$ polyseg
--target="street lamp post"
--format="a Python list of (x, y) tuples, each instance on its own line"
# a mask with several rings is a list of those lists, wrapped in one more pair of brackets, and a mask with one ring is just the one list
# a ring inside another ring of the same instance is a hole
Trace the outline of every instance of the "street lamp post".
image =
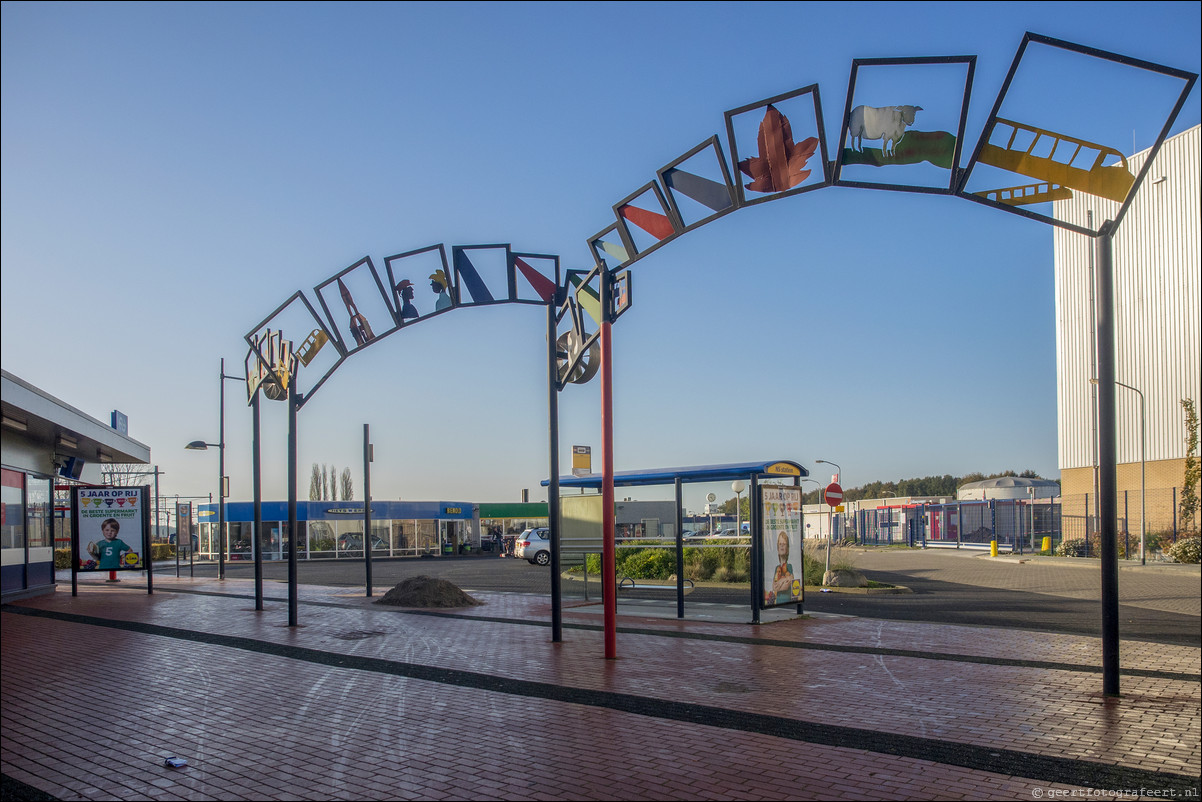
[[(829, 577), (831, 570), (831, 551), (833, 535), (833, 509), (832, 507), (831, 518), (831, 522), (828, 531), (826, 554), (826, 567), (825, 565), (826, 576), (824, 576), (824, 585)], [(842, 480), (841, 471), (841, 466), (834, 462), (820, 459), (815, 459), (816, 463), (833, 465), (837, 471), (836, 475), (838, 480)]]
[(224, 384), (225, 380), (244, 381), (244, 377), (225, 375), (224, 370), (224, 358), (220, 360), (219, 383), (219, 443), (212, 444), (199, 440), (190, 442), (185, 448), (192, 450), (206, 450), (210, 447), (217, 447), (219, 452), (218, 515), (219, 579), (223, 580), (225, 571), (225, 499), (228, 495), (226, 474), (224, 468), (225, 439), (224, 412)]
[[(823, 503), (822, 493), (823, 487), (821, 483), (816, 480), (807, 478), (801, 478), (802, 483), (808, 482), (813, 483), (817, 486), (818, 500), (819, 504)], [(803, 515), (804, 513), (804, 502), (803, 504)], [(803, 500), (804, 498), (804, 489), (803, 491)], [(807, 529), (809, 528), (809, 524), (807, 524)]]
[[(1141, 517), (1140, 540), (1140, 558), (1141, 564), (1146, 564), (1146, 555), (1145, 551), (1146, 543), (1146, 416), (1145, 397), (1143, 392), (1134, 387), (1115, 380), (1114, 385), (1130, 390), (1138, 395), (1140, 406), (1141, 433), (1140, 438), (1141, 466)], [(1095, 385), (1099, 382), (1095, 379), (1089, 379), (1090, 383)]]

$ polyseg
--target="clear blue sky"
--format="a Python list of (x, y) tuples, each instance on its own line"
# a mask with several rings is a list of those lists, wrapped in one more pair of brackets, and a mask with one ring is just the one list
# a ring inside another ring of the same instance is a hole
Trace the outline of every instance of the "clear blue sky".
[[(128, 414), (130, 435), (150, 445), (167, 493), (204, 494), (214, 490), (217, 455), (183, 451), (188, 440), (218, 438), (218, 362), (240, 374), (247, 331), (296, 290), (306, 291), (366, 255), (382, 269), (384, 256), (437, 244), (511, 243), (516, 250), (560, 254), (566, 268), (591, 266), (585, 240), (613, 221), (610, 206), (653, 178), (655, 170), (715, 133), (725, 142), (724, 111), (817, 82), (829, 141), (837, 140), (852, 58), (978, 55), (966, 135), (965, 165), (1025, 30), (1198, 72), (1199, 3), (610, 3), (242, 4), (4, 3), (2, 12), (3, 368), (105, 421), (114, 407)], [(1049, 226), (954, 198), (852, 188), (829, 188), (740, 210), (678, 239), (635, 265), (635, 306), (614, 328), (617, 469), (793, 458), (828, 480), (818, 457), (840, 463), (845, 485), (935, 474), (1030, 469), (1057, 478), (1052, 231)], [(541, 498), (547, 463), (544, 318), (537, 306), (457, 310), (398, 333), (347, 361), (300, 414), (300, 494), (315, 461), (351, 468), (361, 494), (363, 423), (372, 425), (374, 498), (494, 501)], [(592, 445), (599, 466), (598, 383), (569, 388), (561, 397), (561, 460), (568, 469), (572, 444)], [(250, 498), (250, 426), (243, 388), (227, 384), (227, 461), (235, 498)], [(285, 407), (265, 407), (265, 494), (285, 496)], [(1143, 149), (1157, 127), (1123, 104), (1094, 103), (1089, 109)], [(1199, 124), (1197, 87), (1172, 132)], [(699, 487), (685, 500), (691, 508), (712, 488)]]

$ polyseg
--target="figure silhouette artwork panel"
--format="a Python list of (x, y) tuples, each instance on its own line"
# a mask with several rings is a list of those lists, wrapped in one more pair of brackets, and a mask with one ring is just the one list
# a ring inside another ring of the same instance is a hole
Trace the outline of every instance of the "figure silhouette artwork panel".
[(413, 283), (406, 278), (396, 285), (396, 292), (401, 301), (400, 318), (402, 321), (419, 318), (419, 312), (413, 303), (415, 292)]
[(431, 291), (437, 296), (435, 304), (435, 311), (440, 311), (451, 308), (453, 304), (450, 294), (450, 283), (445, 271), (440, 269), (436, 271), (429, 276)]
[(349, 316), (349, 328), (357, 346), (363, 347), (375, 337), (366, 318), (357, 310), (353, 297), (341, 278), (337, 280), (340, 295)]

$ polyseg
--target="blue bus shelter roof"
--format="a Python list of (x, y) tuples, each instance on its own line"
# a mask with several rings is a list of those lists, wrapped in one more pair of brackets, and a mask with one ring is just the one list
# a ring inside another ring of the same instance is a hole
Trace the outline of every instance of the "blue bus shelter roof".
[[(684, 483), (710, 482), (743, 479), (753, 475), (776, 478), (809, 477), (809, 471), (798, 463), (786, 460), (751, 462), (632, 471), (615, 472), (614, 486), (639, 486), (671, 484), (678, 478)], [(592, 473), (584, 476), (566, 475), (559, 478), (560, 487), (582, 487), (599, 488), (602, 483), (602, 474)], [(540, 485), (549, 486), (549, 480), (543, 480)]]

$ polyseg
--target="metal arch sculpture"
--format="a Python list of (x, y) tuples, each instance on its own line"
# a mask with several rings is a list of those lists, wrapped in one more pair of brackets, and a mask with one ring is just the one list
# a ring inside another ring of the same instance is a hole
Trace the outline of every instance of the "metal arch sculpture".
[[(563, 347), (560, 388), (566, 375), (583, 382), (594, 374), (586, 368), (591, 344), (585, 320), (601, 325), (601, 314), (580, 315), (598, 303), (600, 281), (613, 285), (616, 268), (627, 268), (682, 235), (741, 208), (831, 186), (843, 186), (949, 194), (1096, 237), (1103, 231), (1032, 211), (1029, 206), (1087, 192), (1119, 204), (1110, 231), (1120, 222), (1197, 78), (1193, 73), (1032, 33), (1025, 34), (967, 167), (959, 167), (976, 56), (945, 56), (853, 60), (836, 159), (830, 160), (818, 84), (813, 84), (724, 112), (730, 159), (715, 134), (656, 171), (655, 177), (610, 207), (614, 219), (586, 242), (593, 267), (584, 297), (578, 282), (584, 271), (570, 271), (571, 280), (561, 281), (558, 256), (513, 253), (507, 244), (452, 246), (449, 261), (445, 245), (439, 244), (386, 257), (387, 288), (369, 256), (361, 259), (313, 288), (324, 318), (299, 290), (245, 336), (251, 351), (278, 379), (271, 394), (283, 398), (286, 381), (300, 367), (308, 367), (326, 345), (337, 354), (301, 400), (302, 406), (347, 358), (405, 327), (456, 308), (512, 302), (562, 306), (558, 318), (572, 327), (557, 337)], [(1032, 43), (1182, 80), (1183, 87), (1138, 176), (1128, 173), (1125, 157), (1117, 148), (998, 115), (1024, 57)], [(875, 68), (945, 67), (965, 71), (959, 106), (951, 110), (945, 101), (943, 118), (954, 122), (955, 132), (920, 130), (917, 114), (937, 114), (935, 105), (874, 106), (854, 101), (862, 73)], [(309, 317), (295, 350), (298, 364), (290, 371), (281, 369), (278, 357), (263, 353), (273, 320), (292, 305)], [(942, 186), (869, 181), (848, 177), (844, 171), (867, 165), (874, 169), (904, 167), (922, 162), (948, 172)], [(966, 187), (980, 166), (1007, 171), (1038, 183), (972, 191)], [(753, 154), (740, 158), (740, 142), (751, 137), (739, 128), (756, 131)], [(427, 281), (434, 297), (417, 300), (418, 287)], [(554, 268), (541, 270), (530, 263), (549, 259)], [(340, 302), (345, 312), (346, 324), (332, 311)], [(865, 140), (882, 142), (879, 149), (863, 145)], [(1054, 158), (1064, 150), (1073, 150), (1067, 159)], [(365, 298), (375, 309), (359, 309)], [(628, 292), (631, 280), (627, 271), (623, 284)], [(336, 286), (338, 301), (329, 301)]]
[[(551, 401), (568, 381), (587, 381), (608, 358), (608, 328), (621, 312), (613, 300), (620, 285), (629, 306), (630, 266), (683, 234), (740, 208), (835, 185), (950, 194), (1094, 237), (1107, 274), (1111, 239), (1196, 81), (1196, 74), (1028, 32), (1024, 37), (967, 168), (958, 166), (976, 57), (962, 56), (854, 60), (841, 127), (839, 159), (830, 161), (817, 83), (725, 112), (730, 157), (729, 164), (715, 135), (667, 164), (649, 181), (611, 207), (614, 219), (586, 241), (594, 268), (577, 281), (560, 282), (558, 257), (553, 257), (555, 281), (512, 254), (508, 245), (454, 246), (450, 266), (442, 244), (387, 258), (388, 290), (367, 256), (314, 289), (327, 318), (323, 322), (303, 294), (296, 293), (246, 336), (252, 353), (273, 380), (257, 382), (280, 395), (286, 388), (292, 415), (346, 359), (408, 324), (455, 308), (500, 303), (538, 303), (548, 307), (548, 348), (554, 376)], [(1031, 44), (1181, 80), (1183, 85), (1138, 176), (1129, 173), (1123, 153), (1078, 131), (1059, 133), (1035, 120), (1015, 120), (998, 113)], [(938, 66), (967, 69), (955, 132), (916, 130), (918, 111), (933, 117), (936, 107), (909, 103), (855, 103), (860, 68)], [(1069, 197), (1081, 191), (1118, 205), (1097, 229), (1033, 211), (1027, 207)], [(1117, 572), (1104, 565), (1104, 693), (1117, 695)], [(436, 253), (441, 262), (427, 277), (436, 298), (433, 311), (423, 316), (414, 301), (414, 280), (394, 275), (393, 262)], [(907, 169), (926, 164), (948, 172), (940, 184), (875, 182), (843, 177), (844, 169)], [(296, 353), (266, 325), (299, 300), (315, 324)], [(377, 334), (359, 303), (370, 294), (345, 283), (354, 274), (371, 276), (394, 326)], [(1099, 350), (1100, 415), (1104, 427), (1114, 428), (1113, 344)], [(334, 362), (305, 396), (297, 396), (296, 368), (309, 365), (327, 343), (336, 351)], [(1038, 183), (970, 190), (968, 185), (979, 167), (1009, 173)], [(1112, 442), (1102, 444), (1103, 492), (1114, 503), (1117, 460)], [(335, 283), (349, 322), (339, 327), (321, 291)], [(504, 271), (498, 269), (494, 254), (488, 271), (472, 257), (504, 250)], [(612, 478), (612, 443), (608, 424), (603, 421), (606, 474)], [(606, 611), (606, 657), (612, 657), (613, 621), (610, 593)], [(609, 413), (609, 368), (602, 366), (603, 420)], [(739, 142), (751, 139), (748, 120), (755, 131), (754, 155), (739, 159)], [(536, 297), (518, 298), (518, 268)], [(1113, 529), (1115, 507), (1103, 504), (1102, 521)], [(584, 318), (592, 306), (598, 330), (588, 334)], [(280, 339), (273, 360), (263, 353), (275, 335)], [(1115, 554), (1103, 538), (1103, 563), (1115, 562)], [(1098, 293), (1109, 315), (1110, 289)], [(569, 320), (571, 330), (558, 336), (557, 324)], [(609, 261), (626, 270), (621, 284)], [(295, 596), (290, 591), (290, 624), (294, 624)], [(552, 479), (557, 479), (557, 455), (552, 451)], [(881, 142), (880, 150), (864, 146), (864, 140)], [(612, 547), (603, 562), (612, 568)], [(751, 182), (731, 180), (740, 172)], [(605, 484), (612, 500), (612, 480)]]
[[(321, 372), (312, 386), (302, 393), (297, 406), (303, 406), (346, 360), (404, 328), (458, 308), (510, 303), (548, 306), (555, 304), (561, 294), (559, 256), (513, 252), (508, 244), (451, 246), (452, 261), (448, 261), (446, 246), (438, 244), (385, 257), (387, 286), (368, 255), (319, 283), (313, 290), (323, 315), (301, 290), (294, 293), (243, 336), (256, 360), (247, 359), (248, 388), (263, 386), (269, 400), (284, 400), (302, 368), (313, 367)], [(416, 299), (419, 282), (428, 282), (429, 290), (422, 300)], [(316, 362), (323, 353), (328, 355), (324, 362)]]

